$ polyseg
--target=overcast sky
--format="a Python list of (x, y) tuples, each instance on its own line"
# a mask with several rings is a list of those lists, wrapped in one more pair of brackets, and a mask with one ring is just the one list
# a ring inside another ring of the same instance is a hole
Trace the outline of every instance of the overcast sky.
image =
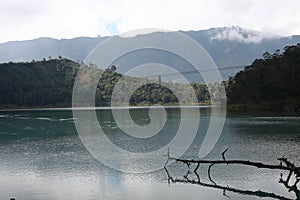
[(237, 25), (246, 28), (273, 34), (284, 35), (291, 35), (300, 34), (300, 0), (0, 0), (0, 19), (1, 25), (0, 38), (0, 42), (38, 38), (40, 37), (69, 38), (81, 36), (90, 36), (94, 37), (99, 36), (114, 35), (122, 32), (140, 28), (161, 28), (171, 30), (198, 30), (211, 28)]

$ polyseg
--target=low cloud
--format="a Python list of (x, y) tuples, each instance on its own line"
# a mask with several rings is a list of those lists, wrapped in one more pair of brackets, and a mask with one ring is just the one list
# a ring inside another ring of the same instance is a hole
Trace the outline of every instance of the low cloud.
[(244, 43), (255, 43), (255, 44), (259, 43), (264, 39), (279, 37), (279, 36), (267, 34), (251, 30), (243, 29), (237, 26), (231, 26), (233, 27), (228, 27), (213, 29), (211, 32), (211, 40), (218, 40), (222, 41), (223, 40), (236, 41)]

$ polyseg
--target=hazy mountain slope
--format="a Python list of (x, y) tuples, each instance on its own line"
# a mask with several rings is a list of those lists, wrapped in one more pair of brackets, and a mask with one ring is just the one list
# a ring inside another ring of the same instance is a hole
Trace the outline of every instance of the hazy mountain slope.
[[(239, 27), (226, 27), (222, 28), (214, 28), (206, 30), (181, 32), (186, 34), (195, 40), (205, 48), (214, 60), (218, 67), (222, 67), (251, 64), (253, 60), (260, 57), (264, 52), (268, 51), (272, 53), (277, 49), (281, 49), (286, 46), (296, 44), (300, 42), (300, 36), (283, 37), (275, 36), (277, 35), (270, 36), (257, 32), (243, 29)], [(85, 37), (81, 37), (79, 38), (58, 40), (50, 38), (41, 38), (33, 40), (8, 42), (0, 44), (0, 61), (1, 63), (13, 61), (25, 61), (40, 60), (44, 58), (48, 59), (49, 55), (53, 58), (58, 57), (58, 55), (76, 61), (82, 61), (92, 49), (101, 42), (107, 38), (103, 37), (93, 38)], [(171, 56), (160, 56), (161, 52), (150, 52), (149, 56), (143, 56), (143, 52), (139, 52), (139, 56), (132, 57), (135, 59), (128, 59), (116, 63), (127, 69), (139, 63), (147, 63), (151, 57), (157, 57), (156, 59), (168, 65), (180, 65), (180, 71), (185, 71), (191, 68), (184, 63), (179, 63)], [(231, 70), (222, 71), (223, 77), (233, 76), (239, 69)], [(146, 37), (151, 37), (151, 34), (143, 36)], [(165, 35), (169, 33), (161, 33)], [(145, 51), (144, 53), (149, 53)]]
[(41, 60), (44, 58), (48, 59), (49, 56), (54, 57), (62, 56), (76, 61), (83, 60), (86, 56), (95, 46), (107, 38), (100, 38), (78, 37), (80, 38), (68, 39), (63, 39), (59, 40), (50, 38), (41, 38), (32, 40), (24, 41), (16, 41), (8, 42), (0, 44), (0, 61), (1, 63), (13, 61), (24, 61)]

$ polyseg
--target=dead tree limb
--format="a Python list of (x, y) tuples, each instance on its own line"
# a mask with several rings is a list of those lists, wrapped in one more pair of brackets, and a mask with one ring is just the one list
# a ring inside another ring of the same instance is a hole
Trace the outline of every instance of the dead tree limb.
[(208, 177), (211, 182), (216, 185), (216, 183), (212, 180), (211, 175), (210, 171), (211, 173), (211, 168), (214, 164), (215, 166), (214, 162), (213, 164), (209, 165), (208, 172)]
[(189, 168), (191, 164), (207, 164), (214, 165), (227, 164), (227, 165), (231, 164), (242, 165), (253, 166), (258, 168), (271, 169), (275, 169), (287, 171), (292, 172), (294, 173), (296, 177), (300, 177), (300, 168), (295, 166), (294, 164), (290, 162), (285, 158), (278, 158), (277, 160), (281, 161), (286, 165), (281, 164), (275, 165), (270, 164), (266, 164), (259, 162), (255, 162), (247, 160), (226, 160), (225, 158), (225, 154), (228, 149), (226, 149), (222, 154), (223, 160), (200, 160), (186, 159), (174, 158), (170, 156), (169, 151), (168, 154), (168, 160), (166, 164), (171, 160), (175, 160), (177, 162), (181, 162), (185, 164), (186, 164)]
[[(186, 183), (197, 184), (208, 187), (218, 188), (223, 190), (223, 194), (226, 194), (226, 191), (236, 192), (242, 194), (253, 195), (261, 197), (269, 197), (277, 199), (289, 199), (282, 196), (277, 195), (273, 193), (263, 192), (259, 190), (255, 191), (242, 190), (234, 188), (226, 187), (218, 185), (215, 181), (212, 180), (211, 175), (211, 170), (212, 166), (224, 164), (228, 165), (230, 164), (251, 166), (259, 168), (268, 169), (273, 169), (285, 171), (289, 172), (285, 181), (283, 178), (283, 173), (278, 183), (282, 183), (289, 191), (289, 192), (293, 191), (298, 199), (300, 200), (300, 192), (296, 185), (300, 182), (300, 168), (285, 158), (280, 158), (276, 159), (281, 162), (276, 165), (271, 164), (267, 164), (260, 162), (255, 162), (247, 160), (226, 160), (225, 155), (228, 149), (222, 152), (222, 160), (205, 160), (201, 159), (199, 160), (187, 159), (175, 158), (170, 156), (169, 149), (167, 156), (168, 158), (165, 164), (165, 170), (167, 171), (168, 179), (169, 184), (170, 181), (175, 183), (178, 182)], [(178, 179), (172, 178), (167, 170), (166, 166), (170, 160), (174, 160), (174, 161), (182, 163), (188, 166), (188, 171), (186, 175), (184, 175), (184, 179)], [(200, 181), (200, 178), (197, 172), (199, 168), (200, 164), (205, 164), (209, 165), (208, 170), (208, 178), (213, 184), (204, 183)], [(197, 178), (197, 180), (190, 180), (188, 176), (191, 172), (191, 168), (192, 164), (197, 164), (193, 171)], [(295, 182), (291, 184), (290, 183), (293, 174)]]
[(297, 177), (296, 180), (293, 185), (290, 185), (289, 183), (291, 178), (292, 172), (290, 172), (285, 181), (283, 178), (283, 176), (281, 173), (281, 179), (280, 177), (279, 183), (282, 183), (288, 190), (289, 188), (289, 192), (293, 191), (295, 194), (298, 200), (299, 198), (300, 200), (300, 192), (297, 187), (298, 182), (299, 184), (300, 178)]

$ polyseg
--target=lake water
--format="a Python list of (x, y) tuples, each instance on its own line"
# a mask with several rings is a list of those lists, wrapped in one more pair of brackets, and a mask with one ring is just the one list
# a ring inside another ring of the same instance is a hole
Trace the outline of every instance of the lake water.
[[(74, 119), (71, 110), (38, 110), (34, 111), (0, 111), (0, 199), (6, 200), (13, 196), (18, 200), (42, 200), (107, 199), (143, 199), (147, 200), (154, 199), (229, 199), (223, 195), (223, 190), (197, 185), (178, 183), (168, 184), (166, 171), (162, 169), (147, 173), (125, 173), (104, 165), (90, 154), (81, 141), (74, 125)], [(278, 164), (277, 158), (286, 157), (295, 164), (300, 165), (300, 116), (285, 116), (281, 114), (228, 114), (225, 123), (221, 136), (212, 151), (204, 159), (222, 159), (221, 154), (226, 148), (230, 148), (226, 154), (227, 159), (243, 159)], [(101, 125), (107, 136), (112, 142), (127, 151), (136, 152), (150, 152), (168, 144), (175, 135), (179, 125), (180, 120), (195, 120), (186, 115), (181, 119), (179, 108), (168, 108), (167, 113), (167, 119), (165, 125), (156, 120), (157, 126), (163, 128), (159, 134), (150, 138), (141, 140), (129, 136), (123, 133), (114, 122), (111, 109), (97, 110), (97, 115)], [(283, 185), (278, 183), (280, 176), (280, 171), (259, 169), (245, 166), (214, 166), (211, 171), (212, 178), (218, 185), (227, 186), (241, 190), (256, 191), (260, 190), (289, 198), (295, 199), (294, 193), (287, 190)], [(201, 118), (197, 135), (192, 144), (182, 157), (189, 158), (197, 158), (198, 153), (210, 120), (210, 108), (200, 108)], [(143, 126), (149, 123), (148, 108), (139, 108), (130, 111), (136, 123)], [(122, 162), (128, 167), (161, 161), (166, 161), (166, 157), (162, 155), (153, 160), (146, 161), (141, 159), (124, 156)], [(173, 163), (167, 168), (172, 177), (182, 178), (188, 168), (180, 163)], [(244, 195), (227, 191), (226, 195), (233, 199), (253, 199), (260, 198), (253, 195)], [(202, 181), (206, 183), (211, 183), (207, 177), (207, 166), (202, 165), (198, 171)], [(114, 160), (114, 153), (108, 149), (104, 155), (108, 159)], [(195, 108), (189, 108), (193, 112)], [(267, 197), (263, 199), (273, 199)]]

